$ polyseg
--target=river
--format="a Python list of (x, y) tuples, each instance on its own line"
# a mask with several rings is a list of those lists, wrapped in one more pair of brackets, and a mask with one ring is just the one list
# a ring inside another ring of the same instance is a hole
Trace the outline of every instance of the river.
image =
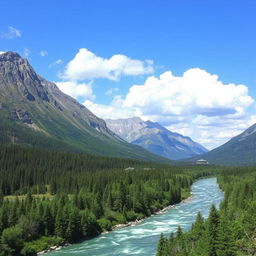
[(150, 256), (154, 256), (156, 253), (156, 249), (160, 234), (163, 233), (167, 235), (176, 230), (178, 225), (179, 225), (185, 230), (189, 229), (194, 221), (198, 212), (200, 212), (204, 217), (208, 216), (211, 205), (215, 204), (218, 208), (224, 196), (218, 186), (216, 178), (207, 178), (196, 181), (192, 186), (192, 198), (171, 208), (162, 214), (152, 216), (135, 226), (128, 227), (118, 230), (113, 231), (90, 240), (85, 241), (81, 243), (75, 244), (57, 251), (52, 252), (47, 254), (47, 256), (125, 256), (129, 255)]

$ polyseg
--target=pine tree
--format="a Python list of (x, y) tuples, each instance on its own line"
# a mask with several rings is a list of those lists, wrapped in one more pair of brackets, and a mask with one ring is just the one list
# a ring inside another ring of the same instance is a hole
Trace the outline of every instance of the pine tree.
[(208, 221), (208, 256), (219, 256), (217, 255), (218, 245), (219, 227), (220, 220), (219, 219), (219, 215), (217, 210), (214, 205), (212, 205), (209, 216)]
[(65, 237), (65, 229), (64, 224), (63, 213), (63, 209), (61, 208), (59, 208), (55, 219), (55, 235), (63, 238)]
[(49, 205), (47, 204), (45, 208), (44, 207), (43, 220), (44, 229), (44, 234), (47, 236), (52, 235), (54, 231), (54, 220), (52, 215), (51, 212)]
[(194, 224), (192, 226), (192, 232), (193, 240), (196, 241), (202, 236), (205, 230), (204, 225), (204, 220), (200, 212), (199, 212), (196, 218), (196, 220)]
[(159, 242), (157, 248), (157, 252), (156, 256), (168, 256), (168, 239), (164, 237), (163, 233), (161, 233)]
[(81, 236), (81, 225), (79, 213), (78, 211), (74, 209), (74, 210), (71, 211), (69, 215), (68, 224), (65, 236), (69, 242), (74, 242), (78, 240)]
[(235, 244), (231, 228), (230, 227), (228, 221), (225, 216), (221, 219), (219, 230), (219, 238), (217, 252), (218, 256), (235, 256), (236, 254), (235, 250), (236, 252)]

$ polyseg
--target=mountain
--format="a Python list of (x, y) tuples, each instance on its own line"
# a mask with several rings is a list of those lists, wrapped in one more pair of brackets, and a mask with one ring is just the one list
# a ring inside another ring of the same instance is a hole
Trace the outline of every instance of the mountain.
[(63, 151), (82, 152), (101, 155), (119, 157), (126, 157), (143, 160), (162, 161), (166, 160), (150, 153), (141, 147), (135, 146), (124, 141), (109, 129), (106, 125), (105, 121), (97, 117), (84, 106), (71, 97), (61, 92), (55, 84), (46, 80), (37, 74), (26, 59), (21, 58), (19, 54), (12, 52), (7, 52), (0, 55), (0, 143), (10, 143), (34, 146)]
[(199, 144), (195, 142), (190, 138), (177, 133), (172, 132), (155, 122), (147, 121), (146, 122), (137, 117), (133, 118), (113, 120), (105, 120), (109, 128), (115, 133), (128, 142), (141, 146), (151, 152), (158, 155), (171, 159), (175, 160), (189, 157), (204, 153), (208, 151), (208, 150)]
[(256, 124), (254, 124), (238, 136), (234, 137), (223, 145), (208, 152), (208, 153), (189, 159), (189, 161), (194, 161), (202, 158), (213, 164), (230, 165), (256, 165)]

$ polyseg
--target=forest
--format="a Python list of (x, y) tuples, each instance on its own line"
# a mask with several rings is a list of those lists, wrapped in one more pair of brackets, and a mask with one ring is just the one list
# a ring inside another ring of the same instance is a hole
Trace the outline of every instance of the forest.
[[(0, 150), (0, 233), (1, 237), (0, 256), (21, 255), (34, 255), (38, 252), (57, 244), (72, 243), (96, 236), (105, 231), (111, 230), (115, 225), (141, 219), (169, 205), (178, 203), (183, 199), (189, 196), (190, 188), (193, 181), (201, 177), (210, 175), (216, 172), (214, 167), (205, 168), (163, 165), (127, 159), (110, 158), (81, 154), (51, 152), (41, 149), (1, 145)], [(132, 170), (124, 170), (128, 167), (132, 167)]]
[(185, 233), (179, 226), (174, 234), (172, 232), (168, 238), (161, 234), (157, 249), (157, 256), (241, 256), (256, 255), (256, 167), (232, 167), (218, 174), (218, 182), (225, 195), (224, 201), (222, 203), (218, 211), (214, 205), (211, 208), (208, 219), (203, 219), (199, 212), (195, 222), (189, 231)]

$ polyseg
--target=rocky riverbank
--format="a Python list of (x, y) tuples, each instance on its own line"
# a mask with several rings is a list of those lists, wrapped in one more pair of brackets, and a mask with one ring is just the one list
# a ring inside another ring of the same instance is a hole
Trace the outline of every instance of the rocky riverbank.
[(45, 250), (38, 252), (37, 251), (37, 255), (42, 255), (48, 253), (52, 251), (56, 251), (61, 250), (61, 249), (70, 245), (69, 243), (65, 243), (64, 245), (58, 245), (52, 246)]
[[(137, 218), (135, 221), (131, 221), (127, 223), (119, 224), (113, 226), (111, 231), (104, 231), (100, 234), (105, 234), (115, 230), (118, 230), (126, 227), (133, 226), (137, 225), (142, 222), (148, 218), (152, 216), (157, 215), (163, 214), (170, 209), (178, 205), (178, 204), (182, 204), (187, 202), (193, 199), (193, 195), (190, 195), (189, 197), (183, 200), (177, 204), (171, 205), (168, 206), (162, 209), (157, 211), (148, 217), (143, 218), (138, 220)], [(43, 251), (37, 253), (37, 255), (42, 255), (48, 253), (52, 251), (56, 251), (61, 249), (70, 245), (71, 244), (66, 243), (66, 244), (59, 246), (51, 246), (50, 248)]]

